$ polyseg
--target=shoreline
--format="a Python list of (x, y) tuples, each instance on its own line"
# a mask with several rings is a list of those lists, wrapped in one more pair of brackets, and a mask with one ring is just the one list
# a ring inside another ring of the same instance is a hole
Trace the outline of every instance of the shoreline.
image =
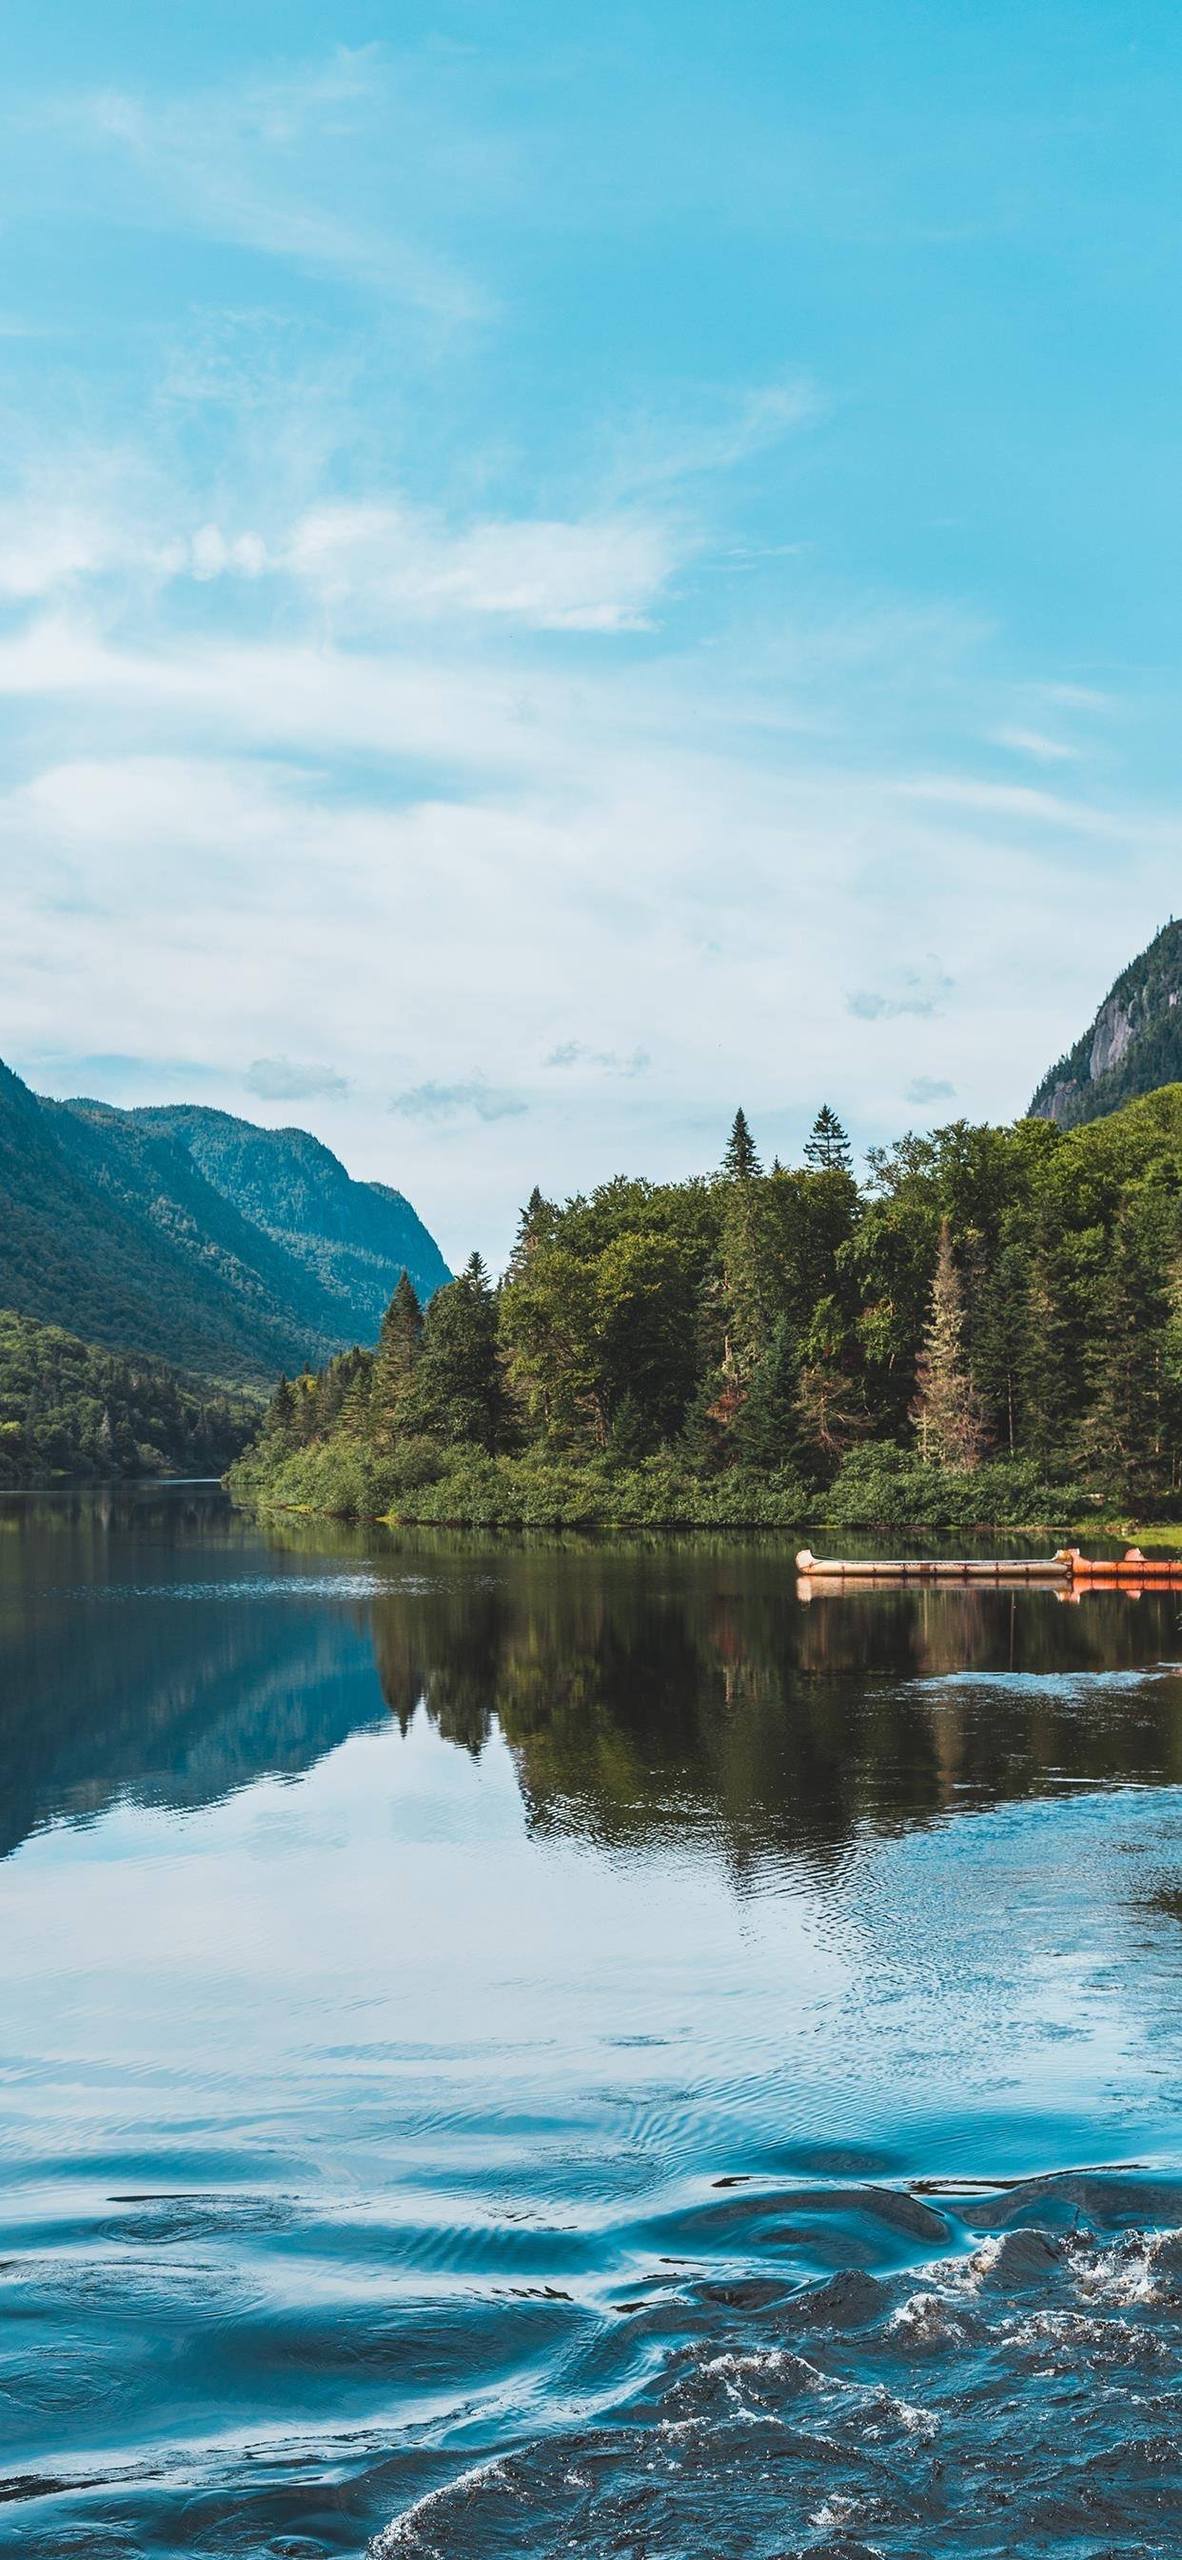
[(726, 1533), (791, 1538), (818, 1530), (847, 1532), (866, 1537), (893, 1535), (990, 1537), (1140, 1539), (1182, 1552), (1182, 1521), (1151, 1523), (1122, 1517), (1022, 1522), (984, 1520), (972, 1523), (934, 1519), (910, 1522), (871, 1520), (855, 1523), (810, 1513), (777, 1523), (737, 1513), (730, 1518), (701, 1519), (686, 1515), (563, 1518), (519, 1515), (494, 1520), (413, 1512), (339, 1510), (257, 1494), (240, 1494), (227, 1485), (232, 1502), (245, 1513), (280, 1513), (287, 1517), (397, 1530), (419, 1529), (469, 1534), (483, 1532), (558, 1532), (570, 1530), (611, 1535), (647, 1530), (677, 1535)]

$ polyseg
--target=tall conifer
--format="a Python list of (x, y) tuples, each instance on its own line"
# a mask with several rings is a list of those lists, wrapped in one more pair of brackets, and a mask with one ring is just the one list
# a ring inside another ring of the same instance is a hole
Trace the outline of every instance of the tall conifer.
[(757, 1150), (744, 1112), (741, 1107), (736, 1111), (723, 1159), (723, 1172), (729, 1179), (746, 1180), (759, 1176), (762, 1170)]
[(824, 1104), (818, 1113), (804, 1149), (806, 1162), (815, 1170), (850, 1172), (852, 1161), (850, 1143), (844, 1126), (828, 1104)]
[(927, 1324), (917, 1370), (917, 1390), (911, 1413), (923, 1462), (964, 1470), (976, 1464), (981, 1454), (982, 1432), (979, 1404), (964, 1358), (964, 1311), (960, 1281), (953, 1256), (948, 1220), (942, 1220)]
[(374, 1362), (370, 1401), (374, 1445), (386, 1449), (397, 1432), (417, 1363), (423, 1331), (423, 1314), (414, 1288), (404, 1268), (383, 1317)]

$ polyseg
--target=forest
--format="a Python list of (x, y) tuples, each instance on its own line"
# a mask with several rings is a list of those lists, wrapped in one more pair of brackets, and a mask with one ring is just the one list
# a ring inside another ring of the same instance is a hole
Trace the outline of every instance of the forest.
[(173, 1473), (219, 1475), (238, 1453), (258, 1420), (259, 1403), (238, 1392), (189, 1381), (155, 1361), (125, 1359), (83, 1342), (62, 1330), (9, 1311), (0, 1311), (0, 1489), (9, 1490)]
[(667, 1185), (622, 1177), (560, 1205), (534, 1193), (523, 1212), (507, 1272), (493, 1286), (478, 1255), (421, 1310), (405, 1276), (387, 1309), (376, 1351), (346, 1351), (318, 1372), (280, 1382), (258, 1437), (230, 1478), (238, 1494), (327, 1511), (445, 1522), (933, 1523), (1066, 1523), (1116, 1506), (1148, 1518), (1177, 1507), (1182, 1456), (1182, 1087), (1175, 1084), (1071, 1131), (1031, 1117), (1003, 1127), (959, 1122), (873, 1152), (859, 1181), (840, 1120), (822, 1107), (798, 1165), (765, 1164), (741, 1110), (716, 1173)]

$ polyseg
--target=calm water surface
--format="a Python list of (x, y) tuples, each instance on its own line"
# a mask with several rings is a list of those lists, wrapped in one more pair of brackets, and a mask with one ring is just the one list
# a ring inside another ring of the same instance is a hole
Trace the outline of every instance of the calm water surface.
[(257, 1527), (206, 1491), (0, 1505), (0, 2545), (42, 2555), (403, 2553), (411, 2560), (613, 2552), (638, 2560), (1056, 2552), (1097, 2560), (1182, 2549), (1182, 1918), (1182, 1598), (937, 1592), (798, 1599), (789, 1554), (775, 1544), (534, 1545)]

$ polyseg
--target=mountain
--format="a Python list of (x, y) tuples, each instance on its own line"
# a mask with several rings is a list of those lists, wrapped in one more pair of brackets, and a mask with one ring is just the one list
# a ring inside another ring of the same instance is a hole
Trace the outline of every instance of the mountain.
[[(267, 1380), (376, 1334), (381, 1288), (388, 1297), (406, 1260), (425, 1294), (448, 1275), (437, 1250), (407, 1204), (378, 1185), (353, 1184), (336, 1158), (301, 1133), (259, 1131), (215, 1113), (129, 1112), (91, 1101), (43, 1101), (0, 1064), (0, 1306), (65, 1327), (88, 1342), (158, 1358), (209, 1377)], [(255, 1141), (280, 1172), (268, 1198), (244, 1185), (241, 1207), (224, 1172), (210, 1179), (190, 1140), (210, 1125)], [(281, 1194), (294, 1202), (295, 1187), (281, 1175), (293, 1145), (304, 1150), (305, 1201), (311, 1232), (296, 1251), (263, 1221)]]
[(1182, 1079), (1182, 921), (1170, 920), (1144, 951), (1118, 976), (1087, 1031), (1044, 1077), (1031, 1102), (1030, 1113), (1068, 1127), (1104, 1116), (1133, 1098)]
[(184, 1145), (207, 1183), (257, 1229), (307, 1269), (321, 1290), (347, 1310), (351, 1340), (373, 1340), (402, 1268), (406, 1268), (422, 1304), (452, 1277), (437, 1246), (404, 1194), (382, 1183), (354, 1181), (325, 1144), (300, 1129), (268, 1130), (214, 1110), (186, 1105), (143, 1108), (121, 1116)]

